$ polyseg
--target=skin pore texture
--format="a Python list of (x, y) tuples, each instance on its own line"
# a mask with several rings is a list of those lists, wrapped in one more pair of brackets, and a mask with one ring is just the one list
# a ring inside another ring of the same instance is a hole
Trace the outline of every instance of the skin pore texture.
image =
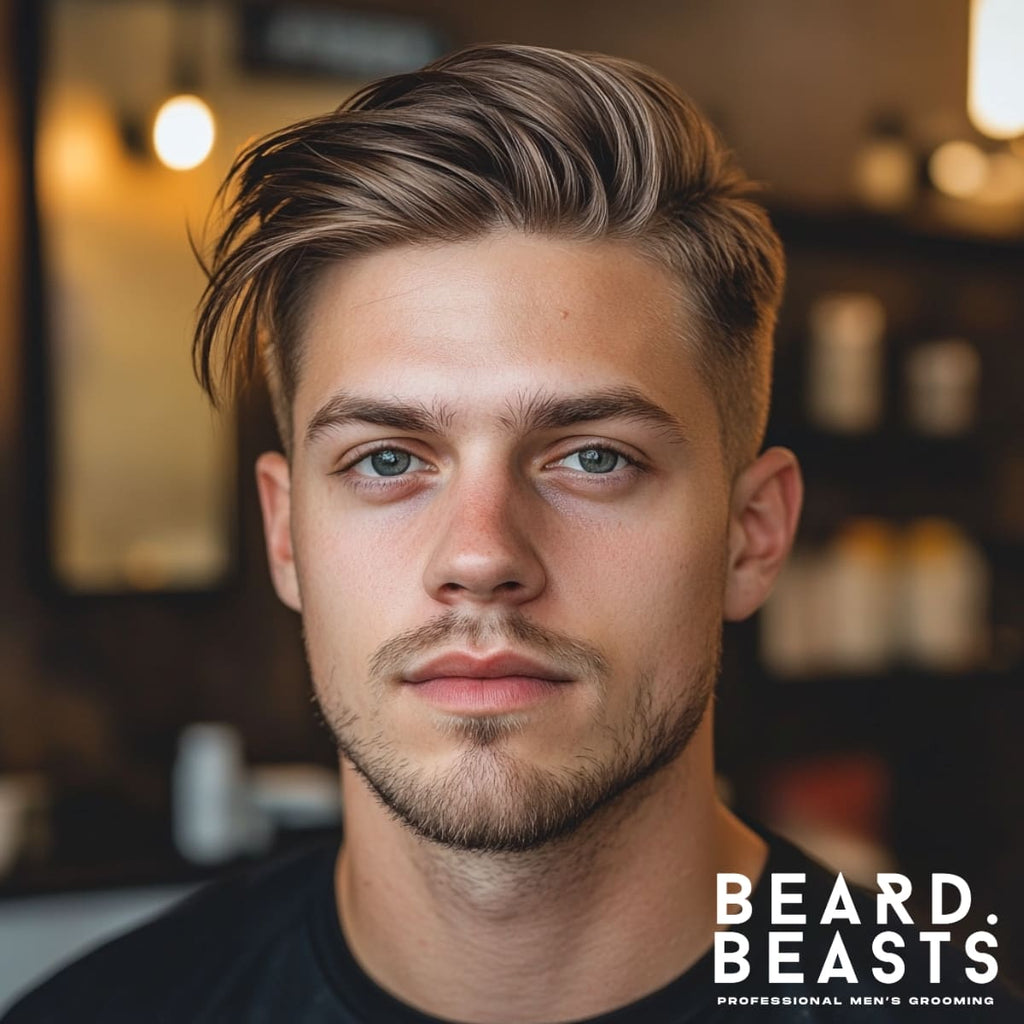
[(698, 959), (713, 941), (715, 871), (761, 872), (765, 845), (718, 802), (714, 789), (710, 704), (724, 619), (744, 619), (764, 600), (792, 542), (801, 498), (800, 473), (790, 452), (771, 448), (740, 472), (724, 463), (716, 405), (690, 354), (676, 292), (667, 273), (617, 241), (584, 242), (508, 232), (465, 242), (391, 248), (327, 269), (313, 292), (304, 329), (290, 458), (267, 452), (256, 466), (272, 574), (280, 599), (301, 612), (316, 695), (340, 745), (346, 830), (335, 876), (341, 924), (355, 957), (381, 986), (422, 1011), (467, 1024), (580, 1020), (626, 1004), (668, 983)]

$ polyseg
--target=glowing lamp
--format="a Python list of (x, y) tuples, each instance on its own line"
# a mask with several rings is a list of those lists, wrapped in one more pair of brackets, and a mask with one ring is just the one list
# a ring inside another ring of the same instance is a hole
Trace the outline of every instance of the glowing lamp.
[(215, 136), (214, 118), (208, 105), (196, 95), (178, 95), (169, 99), (160, 107), (155, 119), (153, 131), (153, 143), (158, 157), (167, 167), (177, 170), (188, 170), (201, 164), (211, 152)]
[(1024, 2), (1020, 0), (971, 0), (968, 87), (968, 114), (975, 127), (984, 134), (996, 139), (1008, 139), (1024, 133)]

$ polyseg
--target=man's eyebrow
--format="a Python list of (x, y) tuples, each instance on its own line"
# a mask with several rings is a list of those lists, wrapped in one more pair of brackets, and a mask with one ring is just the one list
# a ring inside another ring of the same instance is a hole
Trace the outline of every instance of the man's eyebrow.
[(522, 394), (507, 403), (505, 413), (499, 420), (506, 429), (524, 432), (541, 429), (557, 429), (587, 422), (608, 419), (622, 419), (642, 422), (658, 428), (671, 443), (686, 444), (688, 436), (683, 424), (672, 414), (648, 398), (637, 388), (625, 386), (598, 390), (573, 396), (563, 396), (541, 392), (530, 395)]
[(453, 417), (451, 410), (439, 400), (431, 405), (403, 401), (392, 398), (374, 398), (357, 396), (343, 390), (337, 392), (320, 407), (307, 425), (305, 433), (305, 445), (311, 445), (330, 429), (354, 423), (367, 423), (409, 432), (441, 433), (450, 427)]
[[(602, 389), (568, 397), (545, 392), (521, 393), (506, 402), (506, 411), (498, 417), (499, 423), (511, 433), (527, 433), (534, 430), (557, 429), (605, 419), (623, 419), (648, 423), (657, 428), (673, 443), (687, 443), (687, 433), (676, 417), (632, 387)], [(367, 423), (402, 431), (441, 434), (449, 430), (455, 416), (450, 407), (438, 399), (430, 405), (391, 398), (373, 398), (355, 395), (343, 390), (337, 392), (322, 405), (310, 420), (305, 432), (305, 443), (308, 447), (333, 428), (355, 423)]]

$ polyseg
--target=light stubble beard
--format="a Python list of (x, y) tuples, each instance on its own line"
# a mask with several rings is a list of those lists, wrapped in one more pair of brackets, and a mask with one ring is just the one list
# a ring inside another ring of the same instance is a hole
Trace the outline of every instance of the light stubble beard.
[[(453, 849), (494, 853), (514, 853), (538, 849), (569, 837), (601, 812), (620, 806), (629, 794), (640, 800), (647, 789), (642, 784), (678, 758), (687, 747), (704, 718), (719, 672), (722, 631), (717, 629), (697, 662), (681, 670), (673, 701), (658, 709), (654, 706), (652, 673), (638, 670), (630, 716), (619, 730), (605, 724), (608, 752), (599, 756), (592, 748), (577, 751), (574, 765), (554, 769), (535, 766), (512, 754), (502, 741), (529, 726), (527, 715), (446, 716), (441, 727), (464, 747), (452, 767), (432, 776), (406, 758), (382, 732), (368, 732), (360, 716), (342, 703), (335, 687), (317, 697), (340, 750), (390, 813), (425, 840)], [(382, 644), (369, 660), (371, 692), (379, 697), (413, 657), (454, 641), (478, 643), (485, 639), (502, 639), (569, 670), (575, 679), (595, 682), (603, 691), (609, 672), (608, 663), (597, 647), (532, 623), (516, 611), (492, 623), (451, 612)]]

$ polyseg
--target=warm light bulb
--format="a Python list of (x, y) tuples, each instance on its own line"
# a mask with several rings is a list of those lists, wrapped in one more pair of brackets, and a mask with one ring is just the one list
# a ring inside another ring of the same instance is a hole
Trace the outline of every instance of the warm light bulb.
[(176, 170), (186, 170), (196, 167), (206, 159), (212, 148), (215, 135), (215, 127), (212, 112), (203, 100), (193, 95), (178, 95), (166, 101), (157, 112), (153, 130), (153, 143), (159, 159), (167, 166)]
[(975, 144), (963, 140), (953, 140), (940, 145), (931, 156), (928, 163), (929, 176), (937, 189), (946, 194), (958, 198), (969, 198), (981, 191), (985, 184), (989, 171), (988, 157)]
[(968, 113), (972, 122), (979, 131), (993, 138), (1007, 139), (1024, 133), (1024, 0), (972, 0), (971, 12), (968, 91)]

